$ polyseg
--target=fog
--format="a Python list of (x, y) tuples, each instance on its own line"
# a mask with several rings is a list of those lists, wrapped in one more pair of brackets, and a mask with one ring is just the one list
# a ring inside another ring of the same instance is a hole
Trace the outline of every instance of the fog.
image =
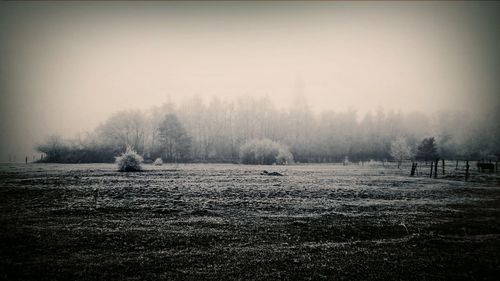
[(0, 131), (2, 135), (0, 147), (0, 162), (8, 161), (8, 155), (17, 155), (19, 161), (35, 153), (33, 147), (48, 135), (57, 134), (67, 137), (92, 130), (118, 110), (147, 109), (169, 101), (178, 103), (197, 95), (207, 102), (215, 96), (225, 100), (235, 100), (243, 96), (267, 97), (279, 108), (289, 108), (297, 94), (303, 94), (314, 114), (330, 110), (340, 112), (353, 109), (362, 114), (381, 108), (409, 113), (417, 110), (429, 115), (444, 110), (468, 111), (474, 115), (495, 112), (500, 108), (497, 80), (500, 72), (500, 25), (496, 18), (500, 11), (500, 3), (476, 3), (432, 2), (412, 3), (381, 2), (375, 3), (300, 2), (188, 3), (163, 2), (143, 3), (9, 3), (0, 3)]

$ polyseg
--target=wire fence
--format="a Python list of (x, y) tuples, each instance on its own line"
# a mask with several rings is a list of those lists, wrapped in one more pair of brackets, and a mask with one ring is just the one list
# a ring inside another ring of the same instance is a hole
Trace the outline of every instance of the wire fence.
[(399, 168), (403, 174), (407, 174), (411, 176), (432, 178), (439, 179), (450, 179), (466, 181), (487, 181), (491, 180), (500, 183), (499, 165), (499, 161), (493, 162), (459, 160), (445, 160), (439, 159), (436, 161), (404, 161), (400, 163), (396, 162), (387, 162), (384, 166), (394, 168)]

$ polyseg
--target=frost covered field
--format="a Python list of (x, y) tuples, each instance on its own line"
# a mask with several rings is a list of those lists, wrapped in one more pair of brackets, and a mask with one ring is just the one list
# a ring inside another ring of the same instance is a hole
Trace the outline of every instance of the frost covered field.
[[(260, 166), (200, 164), (151, 166), (146, 164), (142, 173), (118, 173), (112, 164), (63, 165), (53, 164), (4, 165), (0, 167), (0, 279), (51, 280), (159, 280), (167, 279), (205, 280), (343, 279), (357, 280), (376, 279), (384, 280), (393, 279), (430, 280), (443, 279), (496, 279), (500, 273), (500, 189), (497, 182), (476, 183), (419, 177), (412, 178), (395, 168), (385, 168), (380, 165), (324, 165)], [(263, 170), (282, 172), (284, 177), (260, 175)]]

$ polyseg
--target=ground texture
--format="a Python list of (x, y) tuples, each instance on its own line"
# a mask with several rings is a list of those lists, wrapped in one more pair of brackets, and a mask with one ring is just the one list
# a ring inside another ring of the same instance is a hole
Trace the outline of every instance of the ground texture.
[[(498, 181), (465, 182), (454, 179), (431, 179), (423, 176), (409, 177), (406, 171), (379, 165), (301, 165), (282, 167), (273, 166), (211, 165), (206, 164), (149, 166), (142, 173), (118, 173), (113, 164), (65, 165), (44, 164), (10, 165), (0, 165), (0, 279), (15, 280), (286, 280), (498, 280), (500, 273), (500, 187)], [(260, 175), (263, 169), (279, 172), (285, 176)]]

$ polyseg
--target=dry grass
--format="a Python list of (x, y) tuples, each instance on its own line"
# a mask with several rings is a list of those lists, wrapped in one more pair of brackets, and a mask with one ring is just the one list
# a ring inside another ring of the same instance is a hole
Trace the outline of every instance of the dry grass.
[[(40, 165), (0, 165), (0, 280), (154, 280), (165, 279), (198, 280), (243, 279), (266, 280), (287, 279), (410, 280), (463, 279), (494, 280), (500, 274), (500, 189), (489, 183), (474, 182), (468, 183), (443, 179), (409, 178), (397, 169), (377, 166), (351, 166), (329, 165), (273, 167), (234, 165), (181, 165), (145, 166), (144, 173), (128, 174), (115, 172), (115, 165)], [(263, 169), (284, 173), (284, 177), (271, 177), (259, 175)]]

